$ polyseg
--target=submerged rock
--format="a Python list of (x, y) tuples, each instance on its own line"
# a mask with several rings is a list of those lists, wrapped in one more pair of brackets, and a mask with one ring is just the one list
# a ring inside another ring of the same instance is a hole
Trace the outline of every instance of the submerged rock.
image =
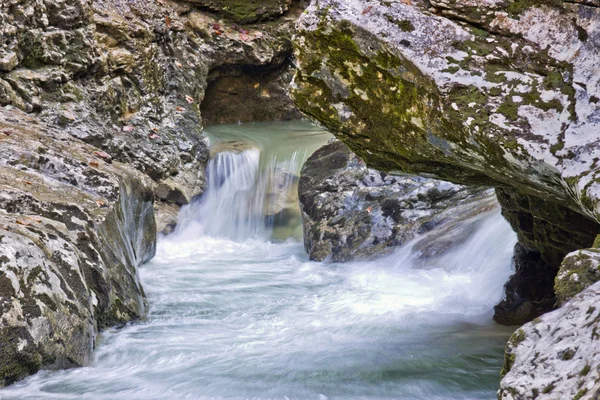
[[(453, 224), (466, 218), (497, 207), (493, 191), (470, 188), (436, 180), (407, 175), (389, 175), (369, 168), (341, 142), (335, 141), (316, 151), (303, 166), (299, 186), (299, 195), (304, 231), (304, 243), (311, 259), (316, 260), (347, 261), (384, 253), (393, 247), (407, 242), (419, 234)], [(454, 236), (443, 240), (441, 233), (433, 242), (417, 244), (424, 256), (441, 252), (447, 247), (460, 244), (461, 240), (454, 230)]]
[(0, 109), (0, 343), (0, 386), (9, 384), (44, 367), (60, 367), (81, 366), (88, 362), (99, 330), (138, 318), (146, 312), (144, 293), (138, 281), (136, 267), (154, 256), (156, 232), (152, 205), (153, 201), (152, 182), (148, 177), (128, 166), (117, 162), (109, 162), (97, 157), (98, 149), (71, 138), (67, 133), (40, 125), (37, 120), (19, 111)]

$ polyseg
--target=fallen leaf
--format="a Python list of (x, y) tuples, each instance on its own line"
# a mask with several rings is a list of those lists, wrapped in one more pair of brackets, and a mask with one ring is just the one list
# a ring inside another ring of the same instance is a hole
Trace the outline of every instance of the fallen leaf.
[(91, 167), (97, 168), (99, 167), (99, 163), (96, 161), (90, 161), (89, 164)]
[(216, 30), (215, 33), (216, 35), (220, 35), (223, 33), (219, 30)]
[(149, 134), (148, 137), (149, 139), (154, 140), (159, 139), (160, 137), (159, 135), (155, 134)]
[(241, 27), (238, 30), (240, 34), (246, 34), (246, 36), (249, 32), (249, 31)]
[(103, 151), (94, 151), (93, 154), (95, 156), (102, 159), (110, 159), (111, 157), (109, 154)]
[(159, 130), (157, 127), (153, 127), (152, 130), (156, 132), (160, 131)]
[(8, 130), (4, 130), (3, 133), (4, 135), (9, 136), (13, 133), (12, 132)]
[(176, 61), (175, 64), (178, 68), (182, 68), (182, 64), (180, 62)]
[(106, 205), (105, 204), (103, 201), (99, 200), (97, 200), (96, 203), (100, 209), (101, 208)]
[(212, 29), (216, 31), (219, 31), (221, 28), (220, 24), (216, 23), (212, 24)]
[(178, 106), (176, 109), (176, 111), (182, 112), (186, 110), (185, 109), (184, 107)]
[(43, 221), (39, 218), (29, 217), (26, 218), (32, 221), (37, 223), (41, 223)]
[(24, 183), (28, 185), (32, 185), (32, 182), (30, 181), (26, 181), (28, 180), (24, 181)]
[(30, 225), (30, 223), (26, 221), (16, 220), (16, 224), (26, 226)]
[(242, 34), (241, 33), (240, 38), (243, 41), (247, 41), (249, 40), (249, 36), (246, 34)]
[(165, 18), (165, 22), (167, 27), (170, 28), (171, 28), (171, 21), (169, 16), (167, 15)]
[(367, 212), (370, 213), (372, 212), (373, 208), (374, 207), (370, 206), (367, 208)]
[(372, 7), (373, 6), (369, 6), (363, 10), (362, 13), (363, 15), (369, 13), (371, 11)]
[(121, 129), (125, 132), (130, 132), (134, 130), (134, 127), (129, 125), (127, 126), (125, 126)]
[(186, 95), (185, 98), (187, 102), (191, 104), (192, 103), (194, 103), (194, 101), (193, 97), (192, 97), (188, 95)]

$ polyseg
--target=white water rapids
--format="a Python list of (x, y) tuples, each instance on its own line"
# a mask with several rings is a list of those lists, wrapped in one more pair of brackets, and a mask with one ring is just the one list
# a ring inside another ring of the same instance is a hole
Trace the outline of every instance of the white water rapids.
[[(298, 239), (270, 240), (276, 221), (264, 215), (270, 204), (269, 193), (273, 181), (277, 190), (294, 190), (293, 180), (273, 178), (275, 169), (297, 174), (304, 158), (329, 138), (309, 123), (293, 123), (219, 127), (212, 130), (215, 137), (263, 137), (270, 140), (241, 152), (214, 156), (208, 175), (210, 186), (203, 198), (182, 213), (183, 223), (174, 235), (160, 240), (157, 258), (140, 268), (140, 276), (151, 308), (146, 319), (103, 334), (90, 366), (62, 371), (43, 371), (0, 392), (0, 399), (113, 399), (118, 400), (183, 399), (493, 399), (498, 386), (503, 347), (511, 330), (494, 325), (491, 308), (502, 298), (502, 287), (511, 273), (511, 256), (516, 237), (497, 210), (481, 216), (469, 241), (424, 265), (410, 243), (384, 258), (343, 264), (318, 263), (309, 261)], [(279, 232), (297, 233), (297, 226)], [(285, 220), (298, 225), (294, 217)]]

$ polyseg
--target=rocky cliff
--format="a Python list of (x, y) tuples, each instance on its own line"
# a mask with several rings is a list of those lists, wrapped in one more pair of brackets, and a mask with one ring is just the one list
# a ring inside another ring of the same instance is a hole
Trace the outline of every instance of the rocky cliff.
[[(600, 82), (600, 3), (591, 0), (561, 1), (487, 0), (404, 0), (398, 1), (314, 0), (299, 22), (295, 42), (299, 68), (293, 94), (300, 109), (323, 123), (371, 167), (384, 171), (403, 171), (441, 178), (457, 183), (497, 187), (504, 214), (520, 236), (520, 276), (543, 277), (535, 307), (545, 308), (555, 295), (552, 283), (560, 267), (555, 286), (561, 303), (597, 279), (597, 258), (592, 250), (569, 253), (584, 248), (591, 249), (596, 235), (600, 232), (599, 160)], [(529, 398), (522, 386), (511, 386), (513, 398)], [(562, 392), (575, 396), (580, 389), (567, 382)], [(522, 293), (526, 286), (514, 281), (509, 286)], [(520, 306), (519, 295), (506, 309)], [(539, 398), (557, 396), (539, 391)], [(536, 363), (531, 357), (522, 363)]]
[[(136, 267), (154, 255), (156, 232), (154, 211), (161, 229), (173, 221), (179, 207), (203, 191), (208, 145), (202, 134), (202, 111), (214, 122), (236, 122), (240, 119), (283, 119), (298, 115), (285, 89), (290, 79), (291, 29), (300, 10), (299, 2), (283, 1), (261, 2), (224, 1), (114, 0), (7, 0), (0, 2), (0, 309), (0, 387), (44, 367), (66, 367), (86, 364), (99, 330), (143, 316), (145, 309), (144, 293), (137, 279)], [(248, 98), (243, 113), (215, 113), (222, 108), (221, 97), (235, 96)], [(277, 113), (269, 113), (264, 104), (270, 100), (277, 104)]]

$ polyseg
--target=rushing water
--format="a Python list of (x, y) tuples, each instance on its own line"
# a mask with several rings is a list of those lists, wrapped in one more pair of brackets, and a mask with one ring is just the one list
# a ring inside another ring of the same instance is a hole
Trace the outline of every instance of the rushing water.
[[(91, 366), (63, 371), (44, 371), (0, 392), (0, 399), (404, 399), (493, 399), (498, 385), (502, 353), (509, 331), (492, 323), (492, 307), (501, 298), (503, 284), (510, 274), (510, 260), (515, 236), (496, 210), (480, 216), (468, 242), (424, 263), (410, 243), (381, 259), (343, 264), (310, 263), (299, 240), (276, 241), (269, 239), (275, 224), (259, 212), (269, 208), (268, 194), (273, 168), (298, 169), (303, 158), (328, 138), (306, 123), (265, 125), (227, 126), (212, 130), (214, 143), (248, 131), (256, 141), (258, 131), (272, 142), (213, 157), (209, 189), (203, 199), (189, 207), (182, 215), (186, 220), (175, 234), (160, 241), (157, 257), (139, 270), (151, 307), (147, 319), (103, 334)], [(305, 135), (311, 136), (310, 145), (298, 149)], [(274, 185), (284, 192), (294, 187), (289, 183)]]

